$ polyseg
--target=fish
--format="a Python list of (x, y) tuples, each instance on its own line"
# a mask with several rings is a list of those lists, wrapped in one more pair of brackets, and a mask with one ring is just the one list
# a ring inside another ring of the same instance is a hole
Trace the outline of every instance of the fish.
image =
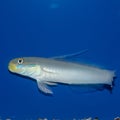
[(17, 74), (34, 79), (37, 83), (39, 90), (45, 94), (53, 94), (53, 92), (50, 88), (49, 86), (57, 86), (58, 84), (73, 85), (77, 86), (78, 85), (82, 86), (86, 86), (100, 91), (106, 89), (107, 89), (110, 91), (112, 91), (114, 79), (116, 75), (115, 76), (115, 71), (111, 70), (109, 70), (94, 66), (91, 65), (78, 63), (69, 61), (68, 59), (76, 57), (85, 52), (87, 51), (85, 49), (84, 51), (66, 55), (52, 57), (48, 58), (40, 57), (25, 57), (15, 58), (11, 60), (10, 61), (8, 65), (8, 70), (13, 73)]

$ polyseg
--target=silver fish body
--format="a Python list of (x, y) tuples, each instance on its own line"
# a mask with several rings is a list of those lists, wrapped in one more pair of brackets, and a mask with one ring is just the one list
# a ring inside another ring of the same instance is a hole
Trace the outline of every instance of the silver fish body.
[(41, 58), (36, 58), (38, 59), (38, 63), (36, 64), (40, 66), (42, 74), (40, 74), (40, 78), (44, 80), (45, 81), (55, 82), (58, 83), (75, 84), (107, 84), (112, 85), (113, 75), (114, 77), (114, 72), (109, 70), (106, 70), (90, 66), (86, 65), (73, 63), (61, 61), (54, 60)]
[[(9, 64), (9, 70), (12, 72), (23, 75), (29, 77), (33, 78), (33, 79), (37, 80), (38, 86), (41, 91), (45, 93), (52, 94), (52, 91), (46, 86), (49, 85), (57, 85), (57, 83), (61, 83), (71, 85), (109, 85), (112, 89), (112, 85), (115, 75), (114, 71), (108, 70), (103, 69), (87, 65), (75, 63), (64, 61), (57, 59), (44, 58), (34, 57), (25, 57), (21, 58), (13, 59)], [(19, 65), (18, 61), (21, 59), (23, 61), (21, 65), (21, 62)]]

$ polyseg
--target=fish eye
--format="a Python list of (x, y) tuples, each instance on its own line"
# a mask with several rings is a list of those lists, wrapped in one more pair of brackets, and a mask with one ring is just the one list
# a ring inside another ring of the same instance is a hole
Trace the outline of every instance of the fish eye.
[(18, 64), (22, 64), (24, 60), (21, 58), (18, 59)]

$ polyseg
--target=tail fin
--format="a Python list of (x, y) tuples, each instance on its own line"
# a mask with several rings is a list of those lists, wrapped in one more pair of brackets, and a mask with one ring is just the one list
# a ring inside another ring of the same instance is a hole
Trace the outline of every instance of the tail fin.
[(105, 84), (104, 87), (106, 89), (112, 94), (113, 86)]
[(114, 77), (111, 85), (105, 84), (104, 87), (106, 89), (112, 94), (112, 91), (115, 85), (115, 80), (113, 80), (117, 77), (115, 75)]

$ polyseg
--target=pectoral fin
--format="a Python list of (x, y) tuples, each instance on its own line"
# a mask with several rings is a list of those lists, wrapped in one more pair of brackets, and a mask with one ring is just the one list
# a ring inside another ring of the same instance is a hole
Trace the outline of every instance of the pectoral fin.
[(48, 94), (53, 94), (53, 93), (48, 87), (46, 84), (47, 83), (37, 81), (38, 87), (43, 93)]

